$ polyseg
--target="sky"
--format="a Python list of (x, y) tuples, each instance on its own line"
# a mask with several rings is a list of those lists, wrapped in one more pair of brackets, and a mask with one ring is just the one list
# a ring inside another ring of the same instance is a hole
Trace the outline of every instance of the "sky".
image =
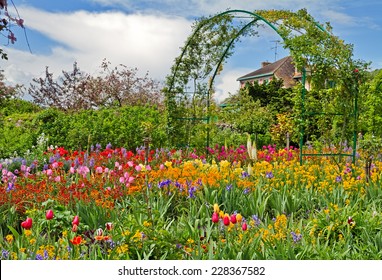
[[(138, 68), (141, 76), (148, 72), (152, 79), (163, 81), (168, 74), (192, 30), (192, 24), (200, 17), (208, 17), (227, 10), (240, 9), (251, 11), (263, 9), (284, 9), (294, 11), (304, 8), (320, 23), (330, 22), (333, 28), (333, 33), (348, 43), (354, 45), (354, 57), (371, 63), (371, 69), (382, 69), (382, 1), (378, 0), (241, 0), (145, 0), (140, 1), (132, 0), (12, 0), (24, 22), (26, 31), (16, 27), (12, 28), (17, 38), (16, 44), (8, 44), (6, 38), (0, 37), (1, 48), (8, 54), (9, 60), (0, 60), (0, 70), (4, 71), (6, 82), (11, 85), (21, 84), (28, 88), (33, 78), (44, 77), (46, 66), (57, 77), (64, 71), (70, 71), (76, 61), (81, 70), (91, 74), (96, 74), (103, 60), (107, 60), (114, 66), (122, 64), (130, 68)], [(280, 38), (271, 29), (259, 31), (259, 37), (245, 38), (236, 45), (234, 53), (225, 64), (222, 72), (215, 80), (215, 98), (218, 102), (236, 92), (240, 86), (237, 78), (259, 68), (263, 61), (273, 62), (289, 54), (278, 42)], [(15, 9), (8, 0), (10, 14), (16, 15)]]

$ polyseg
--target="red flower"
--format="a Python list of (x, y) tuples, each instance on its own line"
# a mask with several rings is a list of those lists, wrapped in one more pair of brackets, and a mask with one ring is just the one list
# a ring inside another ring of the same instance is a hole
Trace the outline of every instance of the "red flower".
[(230, 224), (230, 218), (227, 214), (225, 217), (224, 215), (223, 222), (225, 226), (231, 225)]
[(79, 223), (79, 216), (76, 216), (73, 218), (72, 225), (77, 225), (78, 227)]
[(71, 240), (70, 241), (73, 245), (77, 245), (81, 244), (82, 240), (82, 237), (80, 236), (76, 236)]
[(347, 221), (349, 225), (354, 225), (355, 223), (355, 222), (351, 216), (349, 216)]
[(53, 219), (54, 215), (53, 210), (51, 210), (51, 209), (47, 211), (46, 214), (46, 219), (49, 220)]
[(231, 217), (231, 221), (234, 225), (235, 224), (237, 223), (236, 214), (232, 214)]
[(28, 217), (26, 220), (21, 223), (21, 227), (23, 227), (25, 229), (29, 230), (32, 226), (32, 222), (33, 222), (31, 218)]
[(242, 225), (242, 230), (245, 231), (247, 230), (247, 224), (244, 222)]
[(105, 224), (106, 228), (108, 231), (112, 230), (113, 226), (114, 225), (110, 222), (109, 222)]
[(213, 223), (217, 223), (219, 220), (219, 214), (215, 212), (213, 212), (212, 217), (212, 221)]

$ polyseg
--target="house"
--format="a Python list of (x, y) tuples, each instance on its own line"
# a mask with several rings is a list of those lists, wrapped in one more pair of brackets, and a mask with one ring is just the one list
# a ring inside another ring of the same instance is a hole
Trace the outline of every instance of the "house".
[[(301, 81), (301, 73), (299, 73), (293, 63), (292, 56), (287, 56), (273, 63), (267, 62), (262, 62), (261, 68), (247, 74), (237, 79), (240, 83), (240, 88), (244, 87), (246, 83), (252, 83), (257, 82), (260, 84), (267, 83), (273, 79), (283, 79), (283, 86), (286, 88), (290, 88), (294, 86), (299, 81)], [(308, 83), (305, 84), (306, 88), (309, 89)]]

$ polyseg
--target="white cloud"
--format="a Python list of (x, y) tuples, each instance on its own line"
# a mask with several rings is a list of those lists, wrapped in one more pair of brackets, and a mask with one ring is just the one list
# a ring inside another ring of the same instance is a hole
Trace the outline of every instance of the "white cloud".
[(248, 73), (249, 72), (253, 71), (253, 69), (247, 68), (236, 68), (234, 69), (229, 69), (225, 71), (222, 72), (221, 75), (216, 77), (215, 80), (215, 92), (214, 97), (217, 102), (222, 102), (222, 101), (230, 96), (230, 94), (236, 94), (240, 87), (240, 83), (236, 79)]
[(356, 18), (353, 17), (348, 15), (347, 14), (332, 10), (328, 9), (330, 10), (326, 10), (324, 14), (327, 18), (329, 22), (336, 22), (337, 24), (354, 26), (357, 22)]
[[(13, 76), (12, 80), (22, 76), (25, 78), (38, 75), (44, 72), (46, 65), (57, 75), (63, 70), (70, 70), (73, 62), (77, 61), (80, 68), (85, 71), (92, 73), (101, 63), (104, 58), (110, 61), (113, 65), (124, 64), (130, 67), (136, 67), (143, 73), (149, 71), (151, 77), (157, 79), (163, 79), (169, 72), (175, 58), (180, 54), (180, 50), (191, 30), (191, 22), (185, 19), (177, 17), (170, 17), (162, 15), (126, 14), (119, 12), (92, 13), (84, 11), (79, 11), (67, 14), (63, 13), (52, 13), (28, 7), (22, 7), (22, 12), (25, 22), (29, 23), (28, 29), (32, 29), (57, 42), (57, 45), (51, 47), (51, 53), (38, 55), (6, 48), (10, 60), (5, 62), (5, 71)], [(25, 74), (17, 73), (19, 71)]]

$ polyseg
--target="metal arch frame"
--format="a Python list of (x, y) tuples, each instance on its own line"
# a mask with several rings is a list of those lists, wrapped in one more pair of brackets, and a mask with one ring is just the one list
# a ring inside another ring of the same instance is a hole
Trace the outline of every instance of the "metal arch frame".
[(199, 30), (209, 22), (216, 18), (229, 14), (242, 13), (250, 15), (255, 18), (239, 30), (235, 37), (230, 41), (222, 55), (216, 67), (213, 75), (210, 81), (207, 92), (207, 117), (202, 119), (207, 120), (207, 131), (206, 148), (210, 147), (209, 146), (210, 138), (210, 130), (209, 126), (210, 122), (210, 99), (214, 81), (215, 78), (221, 65), (222, 64), (227, 53), (235, 41), (244, 31), (255, 23), (259, 20), (263, 21), (265, 23), (270, 27), (284, 40), (278, 29), (271, 23), (267, 20), (261, 16), (255, 13), (249, 11), (243, 10), (229, 10), (218, 14), (210, 18), (205, 22), (198, 25), (196, 29), (188, 40), (175, 66), (174, 74), (173, 74), (170, 86), (168, 91), (171, 93), (175, 82), (175, 78), (180, 64), (185, 53), (195, 35), (199, 32)]
[[(258, 14), (244, 10), (237, 9), (233, 10), (228, 10), (218, 14), (208, 19), (205, 23), (199, 24), (187, 42), (176, 64), (173, 76), (170, 84), (169, 91), (171, 93), (175, 82), (175, 78), (180, 64), (185, 53), (195, 35), (199, 32), (200, 29), (212, 20), (219, 17), (229, 14), (243, 13), (254, 17), (254, 19), (239, 30), (234, 38), (229, 43), (220, 58), (209, 84), (207, 94), (207, 118), (201, 118), (207, 121), (207, 132), (206, 147), (209, 148), (210, 134), (210, 130), (209, 126), (210, 120), (210, 101), (214, 80), (218, 72), (220, 67), (224, 60), (227, 53), (237, 38), (248, 28), (258, 21), (261, 20), (275, 31), (284, 41), (285, 39), (276, 27), (275, 25)], [(303, 153), (303, 148), (304, 128), (301, 124), (300, 133), (300, 164), (302, 165), (303, 161), (302, 160), (304, 156), (351, 156), (354, 164), (355, 163), (357, 142), (357, 118), (358, 114), (357, 101), (358, 89), (356, 89), (354, 93), (354, 114), (353, 112), (354, 120), (353, 143), (353, 150), (352, 154), (324, 154), (320, 153), (316, 154), (309, 154)], [(310, 114), (305, 111), (304, 106), (306, 90), (305, 86), (306, 76), (306, 69), (303, 67), (302, 72), (301, 108), (302, 107), (301, 119), (304, 120), (307, 114)], [(321, 25), (314, 21), (309, 21), (312, 23), (323, 32), (330, 36), (330, 33)]]

